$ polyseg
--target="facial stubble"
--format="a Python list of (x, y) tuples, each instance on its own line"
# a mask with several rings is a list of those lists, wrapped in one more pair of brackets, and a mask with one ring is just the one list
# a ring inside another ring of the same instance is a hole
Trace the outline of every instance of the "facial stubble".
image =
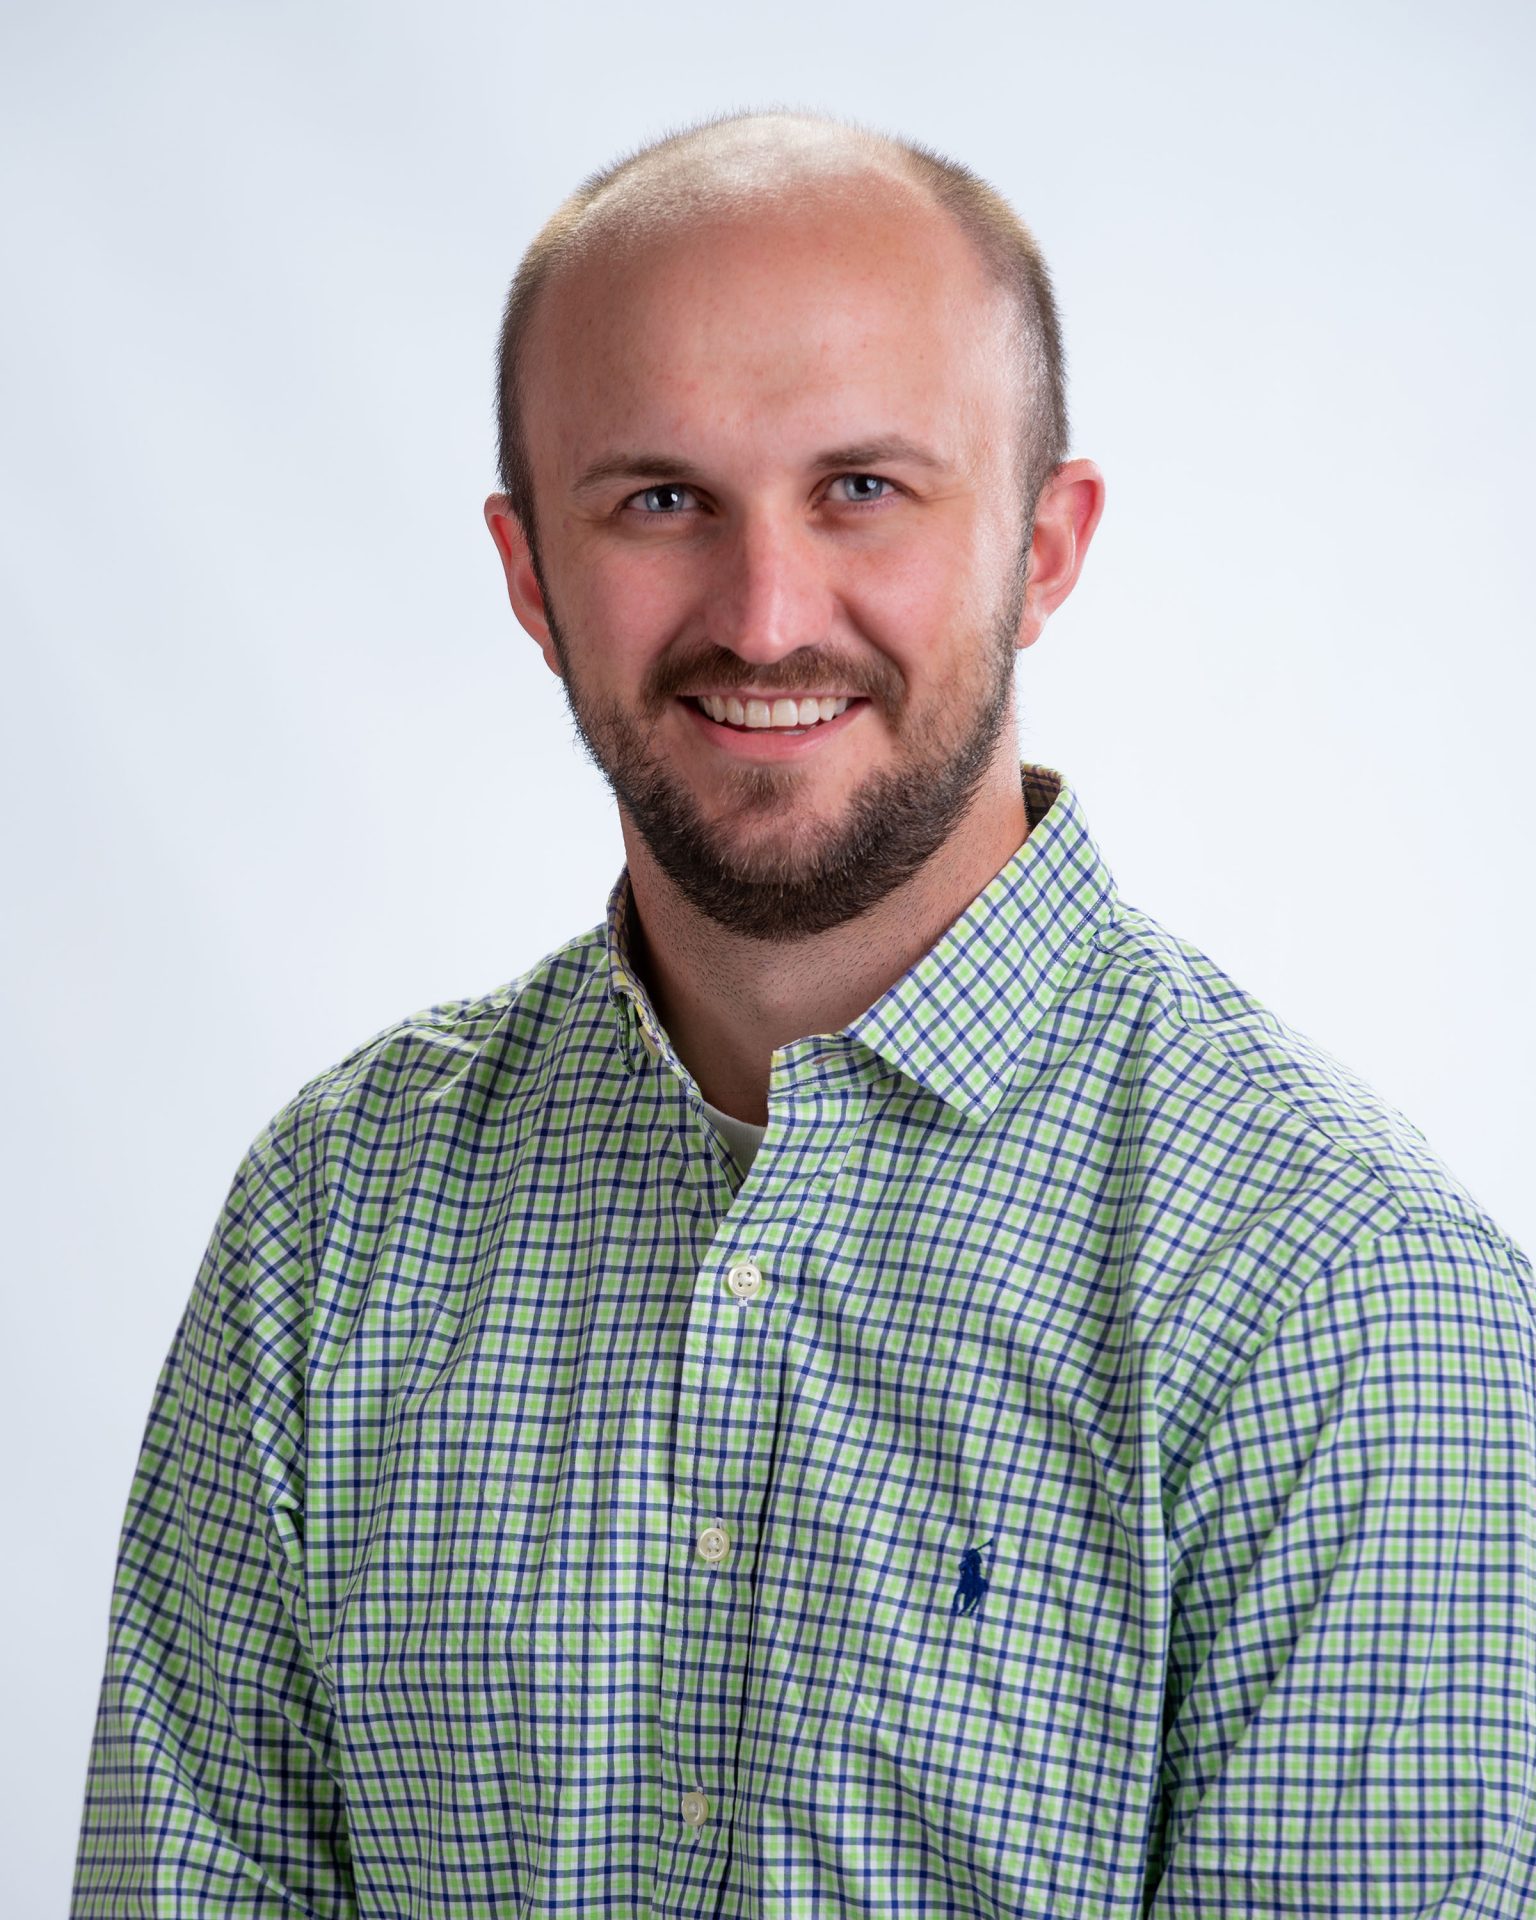
[[(667, 696), (644, 725), (616, 702), (589, 697), (582, 688), (567, 634), (560, 628), (546, 590), (544, 609), (577, 736), (661, 869), (695, 910), (731, 933), (770, 943), (795, 942), (858, 919), (911, 879), (945, 844), (971, 809), (991, 767), (1011, 712), (1016, 641), (1025, 585), (1023, 563), (974, 654), (978, 674), (946, 690), (923, 720), (922, 737), (909, 737), (916, 722), (903, 701), (880, 705), (899, 747), (896, 764), (866, 774), (836, 819), (794, 817), (812, 808), (799, 791), (804, 776), (791, 765), (733, 767), (731, 797), (720, 825), (706, 820), (689, 785), (651, 745), (673, 697)], [(763, 848), (738, 844), (748, 833), (742, 822), (783, 812), (791, 830)]]

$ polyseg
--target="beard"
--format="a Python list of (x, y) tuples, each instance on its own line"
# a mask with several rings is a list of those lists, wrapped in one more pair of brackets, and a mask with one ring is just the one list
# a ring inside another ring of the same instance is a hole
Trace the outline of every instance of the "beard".
[[(968, 658), (970, 671), (953, 677), (930, 710), (915, 719), (898, 699), (870, 695), (872, 705), (882, 705), (897, 748), (895, 763), (864, 776), (836, 819), (800, 818), (800, 770), (788, 765), (733, 765), (725, 781), (729, 814), (723, 826), (706, 819), (685, 779), (652, 750), (651, 740), (673, 696), (654, 702), (648, 726), (616, 702), (587, 697), (573, 668), (572, 651), (545, 591), (544, 609), (577, 736), (661, 869), (696, 911), (728, 932), (767, 943), (796, 942), (857, 920), (910, 880), (947, 841), (977, 799), (1011, 716), (1014, 664), (1030, 542), (1026, 539), (1005, 597)], [(836, 671), (817, 672), (809, 656), (797, 684), (851, 684)], [(766, 845), (752, 842), (743, 828), (756, 818), (778, 823), (781, 828)]]

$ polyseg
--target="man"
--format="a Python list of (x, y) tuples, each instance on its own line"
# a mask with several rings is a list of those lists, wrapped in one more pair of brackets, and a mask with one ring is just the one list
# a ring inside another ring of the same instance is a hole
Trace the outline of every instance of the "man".
[(1053, 1915), (1529, 1914), (1536, 1899), (1536, 1344), (1531, 1265), (1395, 1112), (1117, 891), (1067, 782), (1017, 758), (1012, 665), (1075, 585), (1104, 503), (1095, 465), (1068, 458), (1057, 319), (1044, 263), (1007, 205), (959, 167), (826, 119), (772, 114), (709, 121), (593, 176), (533, 243), (508, 300), (498, 369), (503, 489), (485, 507), (516, 615), (561, 679), (582, 741), (615, 790), (627, 857), (602, 922), (504, 987), (400, 1022), (306, 1085), (256, 1139), (237, 1172), (158, 1390), (127, 1520), (76, 1883), (76, 1915)]

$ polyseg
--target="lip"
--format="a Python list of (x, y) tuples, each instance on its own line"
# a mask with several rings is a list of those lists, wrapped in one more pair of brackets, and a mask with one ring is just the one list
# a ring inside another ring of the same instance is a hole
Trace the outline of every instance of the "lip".
[(855, 721), (870, 703), (864, 696), (853, 700), (843, 712), (831, 720), (821, 722), (802, 733), (791, 735), (770, 729), (748, 730), (715, 722), (689, 699), (680, 697), (679, 702), (686, 714), (712, 745), (738, 758), (759, 762), (793, 761), (812, 753)]

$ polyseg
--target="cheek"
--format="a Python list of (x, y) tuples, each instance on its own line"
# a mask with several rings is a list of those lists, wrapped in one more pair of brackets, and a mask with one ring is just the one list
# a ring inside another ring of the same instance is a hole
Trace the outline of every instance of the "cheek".
[(551, 589), (562, 624), (581, 637), (589, 651), (600, 646), (605, 660), (614, 661), (630, 654), (652, 653), (669, 639), (690, 607), (692, 591), (683, 568), (658, 565), (656, 554), (577, 540), (550, 557)]
[(853, 618), (872, 632), (899, 635), (906, 645), (941, 644), (950, 636), (971, 631), (984, 619), (996, 561), (983, 544), (958, 533), (955, 538), (914, 545), (889, 547), (846, 570), (840, 595)]

